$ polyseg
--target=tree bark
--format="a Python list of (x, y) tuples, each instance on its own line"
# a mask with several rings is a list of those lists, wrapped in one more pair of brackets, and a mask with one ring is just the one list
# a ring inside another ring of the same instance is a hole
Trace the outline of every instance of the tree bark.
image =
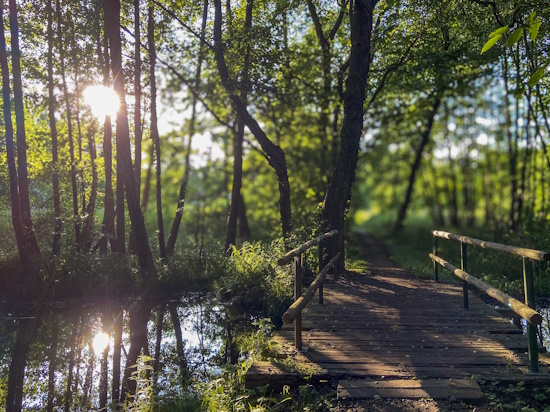
[[(340, 137), (340, 147), (331, 181), (323, 203), (321, 214), (324, 229), (337, 229), (336, 244), (338, 250), (344, 251), (345, 217), (354, 179), (358, 156), (359, 144), (363, 129), (363, 106), (366, 94), (365, 90), (371, 61), (371, 39), (373, 19), (373, 12), (378, 0), (356, 0), (350, 7), (351, 49), (349, 61), (349, 72), (346, 81), (346, 89), (343, 96), (344, 106), (344, 115)], [(345, 269), (343, 252), (338, 263), (338, 269)]]
[(73, 380), (73, 374), (75, 355), (75, 351), (77, 343), (77, 339), (78, 327), (79, 322), (76, 322), (78, 316), (74, 316), (73, 328), (72, 329), (69, 346), (69, 357), (68, 374), (66, 388), (64, 408), (64, 412), (68, 412), (71, 410), (73, 393), (72, 394)]
[(124, 77), (122, 69), (121, 54), (120, 13), (120, 0), (106, 0), (105, 5), (105, 10), (111, 22), (109, 26), (109, 39), (111, 51), (111, 65), (114, 81), (114, 88), (120, 99), (120, 108), (117, 115), (116, 124), (118, 171), (123, 173), (121, 179), (124, 183), (131, 224), (136, 237), (136, 252), (139, 261), (142, 277), (144, 276), (149, 280), (156, 276), (153, 258), (148, 241), (144, 220), (139, 203), (138, 190), (135, 179), (131, 156), (128, 120), (124, 86)]
[(48, 109), (52, 146), (52, 182), (53, 192), (54, 214), (54, 233), (52, 245), (52, 255), (59, 255), (61, 250), (61, 235), (62, 227), (61, 214), (60, 191), (58, 165), (59, 161), (58, 156), (58, 136), (55, 115), (55, 104), (53, 72), (53, 31), (52, 27), (53, 19), (53, 15), (52, 0), (48, 0), (47, 6), (48, 18), (47, 28), (48, 46)]
[(56, 0), (56, 9), (58, 28), (58, 42), (60, 65), (66, 113), (67, 118), (68, 136), (70, 160), (70, 173), (72, 194), (73, 212), (75, 236), (75, 244), (79, 251), (80, 226), (78, 204), (78, 191), (77, 187), (73, 133), (72, 122), (72, 116), (71, 103), (66, 80), (65, 65), (65, 53), (63, 39), (64, 34), (62, 28), (62, 17), (60, 0)]
[[(192, 99), (191, 116), (189, 126), (189, 138), (186, 150), (186, 154), (184, 162), (184, 174), (180, 188), (175, 216), (171, 228), (167, 244), (167, 252), (169, 255), (173, 253), (179, 230), (184, 209), (186, 193), (190, 172), (190, 158), (193, 138), (195, 133), (196, 115), (196, 110), (197, 100), (194, 93)], [(201, 72), (204, 55), (204, 42), (208, 13), (208, 0), (204, 0), (203, 15), (202, 17), (200, 46), (195, 75), (194, 84), (195, 91), (199, 92), (200, 86)]]
[(217, 66), (223, 86), (228, 94), (237, 113), (240, 122), (244, 123), (254, 136), (262, 148), (268, 160), (269, 165), (274, 169), (277, 178), (279, 189), (279, 206), (281, 218), (282, 235), (287, 240), (291, 230), (291, 205), (290, 186), (288, 176), (286, 158), (283, 150), (271, 141), (257, 122), (249, 113), (245, 104), (237, 94), (235, 87), (230, 77), (223, 52), (222, 35), (222, 21), (221, 0), (214, 0), (215, 8), (214, 35), (214, 47)]
[(19, 199), (22, 221), (29, 252), (33, 256), (40, 255), (40, 250), (36, 237), (31, 216), (28, 175), (27, 170), (27, 149), (25, 125), (23, 96), (20, 61), (19, 36), (19, 31), (17, 17), (17, 9), (16, 0), (9, 0), (9, 17), (11, 37), (11, 45), (12, 63), (14, 103), (16, 122), (17, 165), (18, 173), (17, 173), (19, 193)]
[[(108, 365), (109, 343), (105, 348), (102, 354), (100, 362), (99, 392), (99, 408), (102, 412), (107, 410), (108, 394)], [(110, 330), (111, 328), (112, 322), (109, 321), (110, 314), (107, 310), (102, 313), (102, 318), (103, 330), (106, 334), (108, 330), (109, 336), (111, 336)]]
[(11, 104), (9, 72), (9, 68), (7, 58), (4, 28), (4, 6), (2, 2), (0, 13), (0, 68), (2, 75), (2, 83), (3, 111), (5, 134), (5, 142), (6, 148), (10, 189), (11, 212), (12, 224), (14, 229), (20, 262), (24, 265), (28, 263), (30, 254), (29, 247), (25, 234), (25, 231), (21, 214), (20, 200), (14, 143), (13, 126), (11, 114)]
[[(237, 231), (237, 224), (239, 213), (239, 207), (241, 199), (242, 176), (243, 148), (244, 131), (245, 125), (243, 121), (239, 119), (237, 126), (237, 133), (234, 134), (233, 139), (234, 155), (233, 178), (230, 209), (227, 221), (225, 244), (224, 250), (230, 255), (232, 247), (236, 243)], [(246, 42), (240, 86), (240, 99), (246, 107), (249, 85), (250, 45), (250, 30), (252, 26), (252, 22), (253, 0), (247, 0), (244, 30), (244, 38)]]
[(161, 171), (161, 154), (160, 139), (158, 129), (156, 100), (157, 96), (155, 66), (156, 58), (156, 53), (154, 33), (155, 28), (154, 17), (154, 7), (151, 5), (148, 9), (148, 35), (147, 33), (150, 61), (150, 78), (151, 100), (150, 106), (151, 124), (151, 138), (155, 147), (156, 169), (156, 194), (157, 216), (157, 231), (159, 246), (159, 252), (161, 261), (166, 261), (167, 255), (164, 233), (164, 229), (162, 209)]
[[(113, 246), (114, 234), (114, 220), (115, 216), (114, 209), (114, 195), (112, 185), (112, 132), (111, 117), (107, 115), (104, 121), (103, 152), (105, 172), (104, 210), (102, 225), (102, 233), (99, 244), (100, 252), (104, 254), (107, 253), (109, 241)], [(104, 86), (109, 87), (110, 83), (109, 78), (110, 69), (109, 58), (109, 53), (108, 34), (110, 30), (109, 25), (109, 20), (104, 12), (103, 20), (104, 26), (103, 51), (98, 37), (97, 51), (99, 62), (103, 61), (103, 82)]]

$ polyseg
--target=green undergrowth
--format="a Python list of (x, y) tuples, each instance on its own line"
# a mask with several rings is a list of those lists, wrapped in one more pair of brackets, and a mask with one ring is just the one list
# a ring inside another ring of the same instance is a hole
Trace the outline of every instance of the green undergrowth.
[(541, 382), (536, 382), (527, 384), (523, 381), (514, 384), (512, 383), (505, 384), (496, 379), (487, 381), (485, 380), (477, 380), (484, 392), (486, 405), (496, 411), (546, 412), (550, 412), (550, 388), (545, 384)]

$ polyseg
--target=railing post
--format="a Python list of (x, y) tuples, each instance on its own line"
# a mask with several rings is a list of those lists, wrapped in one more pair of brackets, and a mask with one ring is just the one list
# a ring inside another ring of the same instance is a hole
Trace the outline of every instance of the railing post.
[[(461, 243), (461, 269), (465, 272), (467, 272), (467, 247), (466, 243), (462, 242)], [(468, 286), (467, 282), (463, 280), (462, 285), (463, 283), (463, 290), (464, 308), (467, 309), (469, 308)]]
[[(319, 268), (318, 273), (320, 273), (323, 268), (323, 250), (322, 246), (323, 242), (322, 241), (319, 245)], [(323, 285), (322, 282), (318, 290), (319, 300), (319, 304), (323, 305), (324, 301), (323, 289)]]
[[(434, 282), (438, 282), (439, 281), (438, 272), (439, 265), (438, 264), (434, 259), (433, 261), (433, 268), (434, 278)], [(436, 236), (433, 236), (433, 254), (437, 256), (438, 248), (438, 240)]]
[[(524, 280), (525, 304), (534, 310), (536, 304), (535, 299), (535, 295), (533, 275), (533, 262), (523, 256), (523, 270)], [(539, 373), (538, 360), (537, 328), (537, 327), (527, 322), (528, 349), (529, 363), (529, 370), (534, 373)]]
[[(333, 257), (339, 252), (338, 247), (338, 241), (337, 237), (338, 233), (334, 235), (333, 235), (331, 239), (331, 243), (332, 249), (331, 258)], [(338, 279), (338, 263), (336, 263), (332, 268), (333, 279), (336, 280)]]
[[(294, 259), (294, 302), (301, 296), (302, 282), (302, 275), (301, 256), (295, 256)], [(298, 350), (302, 348), (302, 317), (301, 313), (295, 320), (295, 346)]]

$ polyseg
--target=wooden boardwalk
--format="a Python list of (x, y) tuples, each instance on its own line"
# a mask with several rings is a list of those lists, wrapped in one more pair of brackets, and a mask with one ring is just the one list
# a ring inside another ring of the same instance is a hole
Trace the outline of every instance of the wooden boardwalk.
[[(462, 287), (413, 278), (405, 271), (394, 267), (383, 259), (374, 263), (370, 274), (348, 273), (337, 281), (325, 283), (325, 303), (319, 306), (316, 297), (309, 303), (303, 314), (303, 343), (306, 349), (300, 353), (293, 349), (294, 338), (293, 325), (285, 326), (274, 338), (297, 363), (297, 370), (293, 373), (283, 372), (282, 368), (271, 363), (256, 362), (247, 374), (247, 385), (252, 386), (269, 383), (274, 385), (301, 381), (303, 375), (311, 375), (310, 380), (360, 378), (378, 382), (391, 381), (389, 393), (405, 394), (415, 389), (401, 384), (399, 390), (392, 388), (398, 380), (406, 383), (412, 380), (455, 379), (452, 393), (462, 394), (456, 379), (482, 378), (514, 381), (526, 379), (527, 351), (527, 340), (520, 330), (479, 298), (470, 293), (470, 309), (462, 308)], [(339, 397), (358, 397), (362, 393), (371, 398), (373, 392), (366, 387), (359, 388), (349, 383), (339, 386)], [(431, 396), (423, 390), (420, 397)]]

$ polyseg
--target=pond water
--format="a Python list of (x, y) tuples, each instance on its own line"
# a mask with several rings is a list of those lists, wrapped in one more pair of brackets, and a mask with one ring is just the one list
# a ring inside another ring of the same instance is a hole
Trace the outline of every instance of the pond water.
[[(220, 366), (230, 361), (231, 349), (227, 337), (231, 332), (225, 309), (217, 301), (214, 296), (202, 294), (190, 294), (168, 300), (127, 299), (123, 304), (114, 304), (110, 301), (89, 303), (71, 302), (53, 302), (41, 305), (39, 310), (33, 302), (0, 309), (0, 405), (9, 404), (22, 405), (23, 410), (109, 410), (115, 399), (119, 399), (134, 386), (141, 397), (157, 396), (164, 399), (190, 396), (189, 384), (209, 380), (220, 372)], [(8, 381), (15, 382), (19, 373), (22, 388), (8, 386)], [(136, 360), (137, 352), (146, 354)], [(134, 366), (129, 372), (126, 367)], [(154, 380), (147, 378), (157, 376)]]

